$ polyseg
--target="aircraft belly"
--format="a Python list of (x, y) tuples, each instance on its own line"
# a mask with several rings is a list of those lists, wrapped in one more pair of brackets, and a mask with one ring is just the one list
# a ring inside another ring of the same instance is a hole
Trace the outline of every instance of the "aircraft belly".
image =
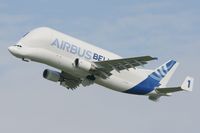
[(142, 69), (130, 69), (129, 71), (127, 70), (121, 71), (120, 73), (118, 72), (113, 72), (113, 75), (106, 79), (98, 78), (96, 81), (96, 83), (111, 89), (116, 91), (125, 92), (130, 89), (137, 85), (139, 83), (143, 81), (148, 75), (148, 74), (143, 72), (143, 74), (141, 74)]
[(128, 81), (124, 80), (114, 76), (110, 76), (109, 78), (105, 79), (101, 78), (97, 78), (95, 82), (98, 84), (111, 89), (117, 91), (121, 91), (119, 92), (125, 91), (132, 87), (132, 83)]

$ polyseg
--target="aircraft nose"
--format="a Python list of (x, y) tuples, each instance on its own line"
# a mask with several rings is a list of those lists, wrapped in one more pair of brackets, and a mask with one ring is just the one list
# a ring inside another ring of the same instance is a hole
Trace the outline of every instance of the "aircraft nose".
[(17, 46), (12, 46), (8, 47), (8, 50), (12, 55), (17, 56), (19, 55), (19, 52), (17, 48), (15, 47)]
[(25, 51), (24, 48), (23, 49), (21, 45), (14, 45), (9, 47), (8, 46), (8, 51), (13, 55), (16, 57), (21, 58), (25, 58), (23, 57), (27, 55), (26, 49)]
[(8, 51), (13, 54), (14, 52), (14, 48), (15, 47), (11, 46), (9, 48), (8, 46)]

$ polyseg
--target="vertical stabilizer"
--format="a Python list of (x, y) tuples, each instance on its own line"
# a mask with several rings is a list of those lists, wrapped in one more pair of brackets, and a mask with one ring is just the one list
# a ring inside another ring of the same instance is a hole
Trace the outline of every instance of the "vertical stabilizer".
[(125, 91), (127, 93), (142, 95), (148, 94), (149, 93), (155, 89), (160, 87), (161, 86), (165, 86), (174, 72), (177, 67), (177, 62), (173, 60), (170, 60), (153, 71), (148, 77), (138, 84), (130, 89)]
[(160, 86), (158, 87), (166, 87), (166, 86), (170, 79), (172, 75), (173, 75), (179, 64), (179, 63), (173, 60), (171, 60), (167, 62), (162, 65), (156, 69), (155, 70), (153, 74), (151, 76), (158, 81), (160, 81)]
[(174, 63), (174, 65), (171, 69), (161, 81), (160, 84), (161, 84), (160, 87), (166, 87), (167, 84), (176, 70), (179, 65), (178, 61), (175, 65)]

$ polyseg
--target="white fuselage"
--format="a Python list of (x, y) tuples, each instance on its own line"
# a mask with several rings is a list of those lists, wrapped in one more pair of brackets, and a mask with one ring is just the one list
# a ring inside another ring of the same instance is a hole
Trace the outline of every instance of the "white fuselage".
[[(52, 29), (43, 27), (44, 28), (38, 28), (32, 31), (25, 36), (16, 44), (23, 47), (14, 47), (9, 49), (15, 50), (14, 55), (20, 58), (28, 59), (34, 61), (38, 62), (43, 63), (56, 68), (72, 75), (79, 78), (84, 78), (88, 73), (74, 67), (74, 61), (77, 57), (91, 62), (93, 61), (95, 62), (107, 60), (117, 59), (121, 58), (121, 57), (113, 53), (100, 48), (96, 47), (95, 46), (79, 40)], [(132, 68), (118, 72), (113, 69), (112, 74), (109, 78), (104, 79), (99, 77), (96, 78), (95, 83), (117, 91), (123, 92), (131, 88), (139, 83), (146, 78), (152, 71), (148, 70)]]

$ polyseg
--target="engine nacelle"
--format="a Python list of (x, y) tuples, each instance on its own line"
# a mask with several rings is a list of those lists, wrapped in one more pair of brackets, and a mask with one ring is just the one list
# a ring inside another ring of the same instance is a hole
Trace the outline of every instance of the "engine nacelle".
[(77, 59), (79, 58), (75, 59), (74, 65), (76, 65), (74, 66), (84, 71), (89, 72), (91, 70), (95, 70), (95, 65), (88, 61), (81, 59)]
[(58, 82), (60, 80), (61, 76), (61, 74), (59, 72), (47, 69), (45, 69), (43, 73), (43, 77), (48, 80), (55, 82)]

